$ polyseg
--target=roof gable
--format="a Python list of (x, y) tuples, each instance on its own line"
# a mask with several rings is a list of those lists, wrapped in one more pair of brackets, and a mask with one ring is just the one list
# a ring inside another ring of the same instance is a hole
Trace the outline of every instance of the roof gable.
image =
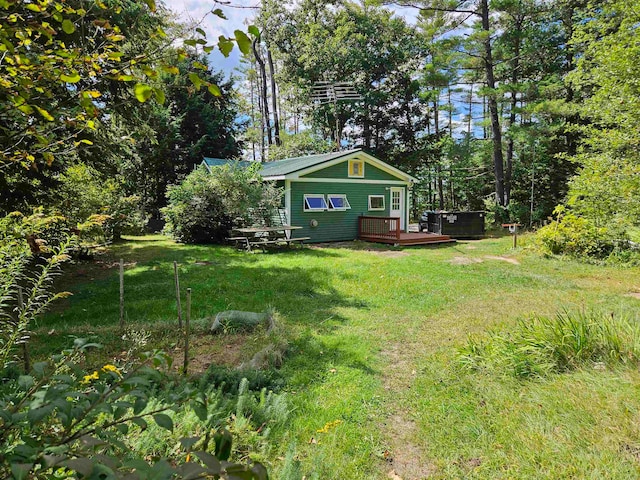
[(335, 152), (285, 159), (272, 162), (263, 163), (260, 173), (263, 177), (267, 177), (287, 175), (299, 171), (333, 160), (346, 156), (360, 150), (349, 150), (347, 151)]
[(361, 149), (355, 149), (346, 151), (292, 158), (262, 164), (261, 175), (266, 178), (273, 179), (296, 178), (331, 166), (345, 161), (351, 157), (363, 160), (396, 177), (406, 181), (416, 181), (416, 179), (402, 171), (368, 154)]
[[(323, 165), (319, 165), (318, 168), (306, 173), (300, 173), (300, 178), (309, 179), (313, 178), (336, 179), (371, 180), (407, 181), (406, 176), (399, 177), (398, 175), (381, 168), (377, 165), (367, 161), (363, 156), (354, 156), (347, 159), (343, 159), (337, 163), (333, 162)], [(349, 177), (349, 164), (354, 160), (364, 162), (363, 175), (360, 177)]]

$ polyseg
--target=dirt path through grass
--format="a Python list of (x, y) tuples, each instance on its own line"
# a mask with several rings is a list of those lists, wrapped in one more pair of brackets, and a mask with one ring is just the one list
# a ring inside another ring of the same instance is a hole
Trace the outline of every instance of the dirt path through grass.
[(395, 400), (404, 398), (407, 389), (411, 388), (416, 376), (415, 358), (411, 354), (417, 346), (405, 342), (390, 345), (380, 353), (385, 360), (387, 365), (382, 376), (384, 388), (389, 399), (388, 408), (386, 415), (385, 428), (390, 449), (385, 453), (385, 459), (389, 465), (388, 477), (394, 480), (417, 480), (430, 477), (436, 468), (428, 461), (426, 452), (416, 444), (414, 438), (418, 433), (418, 428), (413, 418), (413, 413), (404, 406)]

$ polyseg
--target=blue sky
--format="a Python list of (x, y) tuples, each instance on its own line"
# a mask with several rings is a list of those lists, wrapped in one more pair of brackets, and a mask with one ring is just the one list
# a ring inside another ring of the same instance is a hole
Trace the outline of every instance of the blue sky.
[[(261, 3), (261, 0), (229, 0), (233, 7), (217, 3), (211, 0), (207, 1), (201, 0), (164, 0), (167, 7), (174, 11), (182, 21), (200, 27), (206, 32), (209, 42), (213, 43), (221, 34), (232, 38), (234, 30), (239, 29), (246, 30)], [(240, 51), (235, 47), (227, 59), (216, 49), (210, 56), (211, 64), (214, 69), (221, 70), (229, 76), (240, 63)], [(458, 107), (454, 119), (455, 130), (462, 130), (467, 127), (464, 116), (467, 109), (465, 103), (459, 99), (461, 94), (454, 94), (454, 103)], [(417, 8), (385, 6), (390, 10), (394, 11), (397, 15), (403, 17), (410, 23), (415, 23), (418, 13)], [(224, 20), (210, 13), (213, 8), (220, 8), (228, 19)], [(474, 109), (474, 117), (481, 115), (480, 107), (476, 105)]]
[[(194, 0), (165, 0), (166, 6), (175, 12), (181, 20), (190, 23), (195, 23), (207, 33), (207, 37), (211, 42), (221, 35), (233, 37), (234, 30), (239, 29), (245, 30), (258, 10), (254, 7), (260, 7), (260, 0), (231, 0), (230, 4), (235, 7), (218, 4), (212, 1)], [(213, 67), (224, 71), (228, 74), (239, 65), (240, 54), (236, 47), (227, 59), (218, 51), (213, 52), (210, 58)], [(410, 22), (414, 22), (418, 11), (414, 8), (386, 7), (395, 11), (397, 15), (402, 16)], [(221, 19), (209, 13), (213, 8), (221, 8), (228, 20)]]

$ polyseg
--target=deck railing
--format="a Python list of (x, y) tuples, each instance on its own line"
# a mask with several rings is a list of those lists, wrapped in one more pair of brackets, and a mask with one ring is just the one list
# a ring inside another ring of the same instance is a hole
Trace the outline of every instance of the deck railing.
[(358, 219), (358, 238), (379, 238), (400, 239), (401, 233), (400, 222), (400, 218), (396, 217), (361, 216)]

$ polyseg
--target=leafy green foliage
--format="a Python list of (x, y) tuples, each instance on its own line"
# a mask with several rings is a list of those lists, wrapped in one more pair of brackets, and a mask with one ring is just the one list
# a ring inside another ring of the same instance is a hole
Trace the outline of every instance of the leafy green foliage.
[[(90, 3), (82, 0), (33, 3), (13, 0), (0, 3), (0, 49), (5, 67), (0, 76), (0, 93), (7, 100), (0, 137), (0, 162), (20, 162), (24, 165), (51, 165), (56, 155), (66, 155), (68, 139), (82, 142), (82, 132), (94, 130), (94, 121), (103, 109), (110, 110), (122, 97), (115, 84), (133, 84), (132, 93), (140, 103), (153, 98), (164, 104), (164, 91), (153, 86), (159, 70), (172, 71), (172, 65), (167, 65), (151, 51), (138, 52), (136, 46), (129, 43), (137, 33), (144, 31), (144, 46), (155, 42), (161, 52), (172, 44), (163, 27), (152, 20), (167, 14), (163, 9), (157, 12), (153, 1), (133, 5), (123, 1)], [(236, 41), (244, 51), (249, 37), (237, 30), (235, 39), (219, 38), (217, 45), (227, 56)], [(202, 86), (216, 90), (215, 83), (195, 76), (192, 83), (198, 88)], [(184, 44), (207, 45), (207, 40), (186, 40)], [(178, 54), (184, 58), (185, 52), (182, 48)], [(146, 28), (155, 22), (155, 29)]]
[[(97, 345), (76, 338), (73, 348), (30, 366), (26, 355), (31, 325), (53, 301), (67, 293), (52, 294), (53, 280), (64, 260), (72, 239), (62, 233), (58, 244), (37, 244), (41, 255), (33, 255), (34, 244), (25, 240), (46, 236), (62, 219), (37, 213), (28, 218), (16, 213), (0, 219), (0, 377), (0, 474), (4, 478), (70, 478), (80, 476), (87, 478), (196, 478), (203, 476), (226, 479), (242, 478), (259, 480), (269, 478), (263, 465), (230, 463), (233, 437), (224, 428), (229, 414), (212, 407), (210, 421), (203, 426), (201, 439), (193, 429), (182, 443), (187, 450), (187, 458), (180, 455), (170, 461), (150, 457), (149, 452), (133, 450), (127, 441), (132, 432), (145, 431), (152, 424), (172, 434), (176, 427), (170, 412), (186, 412), (194, 402), (204, 402), (206, 419), (208, 398), (215, 398), (215, 386), (201, 391), (188, 385), (169, 387), (174, 382), (164, 371), (169, 370), (171, 358), (160, 352), (145, 353), (139, 361), (133, 349), (122, 356), (118, 364), (107, 363), (90, 373), (86, 372), (85, 351)], [(242, 402), (260, 415), (256, 420), (269, 422), (277, 417), (270, 410), (287, 413), (284, 397), (261, 392), (266, 401), (254, 404), (244, 382)], [(244, 428), (255, 436), (255, 429), (249, 427), (250, 410), (236, 408), (235, 403), (229, 408), (245, 419)], [(17, 351), (21, 346), (25, 355), (23, 375), (17, 365)], [(214, 442), (209, 453), (209, 439), (213, 432)], [(131, 344), (144, 345), (143, 337), (139, 341), (133, 340)]]
[[(640, 145), (637, 140), (640, 136), (640, 104), (638, 100), (640, 93), (637, 83), (640, 48), (637, 43), (637, 25), (640, 18), (636, 9), (623, 2), (614, 1), (592, 8), (591, 15), (575, 32), (573, 42), (584, 50), (575, 70), (569, 77), (570, 85), (582, 94), (584, 100), (580, 107), (580, 113), (588, 122), (579, 128), (584, 137), (584, 145), (576, 158), (581, 166), (575, 178), (570, 182), (566, 205), (570, 212), (551, 228), (546, 227), (541, 233), (541, 241), (558, 252), (601, 258), (608, 255), (614, 245), (620, 249), (629, 249), (633, 245), (627, 241), (627, 231), (640, 225)], [(580, 235), (586, 235), (586, 240), (580, 240)], [(591, 242), (590, 248), (584, 245)]]
[(0, 32), (0, 49), (3, 53), (4, 68), (0, 77), (0, 87), (3, 98), (7, 99), (0, 139), (2, 164), (19, 161), (25, 165), (51, 165), (56, 155), (63, 154), (69, 143), (85, 130), (91, 130), (93, 121), (99, 113), (99, 105), (94, 99), (107, 100), (102, 89), (107, 81), (128, 81), (144, 77), (144, 71), (150, 68), (150, 58), (139, 58), (135, 61), (123, 53), (122, 44), (126, 38), (119, 25), (118, 16), (122, 10), (122, 2), (117, 2), (109, 6), (103, 3), (90, 4), (82, 1), (29, 3), (21, 1), (7, 1), (0, 3), (0, 21), (4, 27)]
[[(216, 429), (212, 454), (206, 451), (207, 443), (202, 444), (198, 436), (180, 439), (180, 443), (187, 449), (187, 458), (178, 462), (156, 459), (149, 462), (147, 452), (136, 453), (127, 444), (127, 436), (139, 429), (146, 430), (152, 423), (169, 432), (174, 432), (174, 423), (169, 413), (187, 411), (190, 395), (189, 390), (164, 391), (162, 404), (151, 400), (162, 384), (168, 383), (168, 378), (159, 369), (167, 367), (168, 357), (158, 352), (146, 354), (142, 364), (121, 366), (108, 364), (88, 375), (78, 363), (84, 350), (92, 345), (77, 339), (74, 349), (55, 356), (49, 361), (36, 364), (32, 374), (20, 376), (17, 380), (4, 385), (0, 392), (1, 419), (3, 427), (0, 436), (2, 443), (0, 472), (7, 478), (50, 478), (53, 473), (63, 468), (65, 477), (78, 474), (87, 477), (106, 475), (110, 478), (199, 478), (203, 476), (226, 479), (243, 478), (259, 480), (268, 478), (266, 470), (261, 464), (242, 465), (229, 462), (233, 438), (225, 429)], [(192, 449), (198, 444), (206, 450)], [(206, 438), (212, 430), (207, 428)]]
[(267, 389), (270, 391), (278, 391), (284, 387), (284, 380), (277, 370), (260, 370), (250, 369), (244, 371), (237, 369), (222, 366), (212, 365), (204, 374), (201, 379), (201, 383), (216, 385), (224, 393), (237, 394), (241, 380), (245, 379), (249, 382), (248, 386), (250, 390), (258, 390)]
[(607, 259), (618, 249), (628, 248), (628, 240), (623, 230), (616, 229), (615, 225), (607, 226), (598, 226), (587, 217), (577, 215), (571, 211), (565, 212), (565, 208), (561, 206), (556, 209), (558, 216), (556, 220), (538, 230), (536, 240), (545, 253), (555, 255), (565, 254), (570, 256), (600, 259)]
[[(50, 291), (54, 277), (60, 273), (60, 267), (68, 258), (66, 252), (71, 243), (71, 238), (63, 234), (62, 238), (58, 239), (46, 234), (57, 230), (56, 226), (61, 218), (46, 216), (39, 211), (28, 217), (15, 213), (0, 219), (0, 372), (16, 361), (16, 348), (28, 344), (30, 327), (36, 317), (43, 313), (52, 301), (69, 295), (65, 292), (53, 295)], [(34, 250), (48, 254), (43, 257), (33, 255)], [(52, 239), (52, 244), (48, 246), (40, 237)], [(28, 366), (28, 361), (25, 357), (24, 361)], [(53, 243), (57, 239), (59, 244)]]
[[(201, 162), (203, 156), (219, 158), (237, 158), (241, 153), (242, 143), (236, 140), (242, 129), (242, 124), (236, 120), (238, 113), (232, 80), (225, 81), (222, 73), (213, 71), (208, 65), (207, 59), (198, 55), (189, 55), (181, 60), (169, 52), (168, 56), (175, 71), (171, 73), (160, 73), (159, 80), (162, 90), (166, 92), (165, 104), (149, 103), (138, 105), (130, 118), (119, 118), (111, 120), (105, 128), (113, 130), (113, 137), (108, 140), (116, 149), (113, 161), (118, 167), (125, 196), (136, 195), (140, 197), (140, 208), (152, 219), (151, 228), (159, 229), (160, 208), (166, 206), (166, 190), (168, 185), (178, 183)], [(188, 76), (197, 72), (198, 77), (217, 85), (220, 95), (215, 97), (205, 89), (196, 90)], [(129, 138), (128, 144), (120, 145), (122, 135)]]
[(141, 232), (145, 224), (145, 220), (139, 205), (141, 198), (135, 195), (128, 196), (123, 192), (122, 183), (116, 178), (104, 177), (96, 170), (82, 163), (68, 167), (60, 177), (59, 199), (57, 203), (57, 208), (71, 226), (77, 229), (81, 233), (84, 240), (100, 238), (111, 240), (119, 240), (123, 233), (133, 234)]
[(245, 225), (252, 221), (252, 211), (270, 211), (280, 205), (281, 191), (264, 181), (258, 173), (259, 163), (249, 168), (243, 168), (233, 165), (226, 165), (212, 168), (210, 172), (202, 167), (194, 171), (179, 185), (169, 187), (167, 192), (168, 206), (161, 210), (167, 222), (166, 229), (177, 240), (187, 243), (222, 243), (229, 235), (229, 231), (235, 226)]
[(424, 105), (419, 98), (418, 83), (411, 78), (425, 52), (424, 45), (402, 18), (394, 17), (389, 10), (372, 5), (361, 6), (352, 2), (341, 2), (318, 4), (301, 3), (289, 10), (275, 2), (266, 2), (257, 21), (264, 30), (270, 45), (279, 47), (273, 53), (281, 63), (281, 79), (301, 107), (309, 104), (310, 86), (319, 81), (347, 81), (354, 84), (356, 90), (363, 98), (363, 102), (344, 102), (337, 105), (315, 105), (310, 109), (305, 109), (308, 121), (322, 137), (336, 139), (336, 133), (341, 134), (346, 125), (352, 127), (348, 143), (361, 145), (384, 157), (391, 144), (397, 141), (411, 142), (425, 125), (426, 119)]
[(519, 321), (515, 328), (509, 333), (494, 332), (484, 339), (470, 338), (460, 352), (460, 362), (471, 369), (494, 369), (519, 378), (543, 377), (553, 373), (560, 373), (601, 363), (613, 367), (620, 364), (634, 366), (640, 362), (640, 328), (636, 320), (630, 316), (619, 316), (594, 312), (574, 312), (564, 311), (557, 314), (555, 318), (538, 316)]
[(269, 150), (269, 161), (275, 161), (287, 158), (291, 158), (315, 154), (331, 152), (334, 146), (331, 142), (318, 137), (308, 130), (295, 135), (290, 135), (285, 133), (281, 134), (281, 145), (272, 145)]

